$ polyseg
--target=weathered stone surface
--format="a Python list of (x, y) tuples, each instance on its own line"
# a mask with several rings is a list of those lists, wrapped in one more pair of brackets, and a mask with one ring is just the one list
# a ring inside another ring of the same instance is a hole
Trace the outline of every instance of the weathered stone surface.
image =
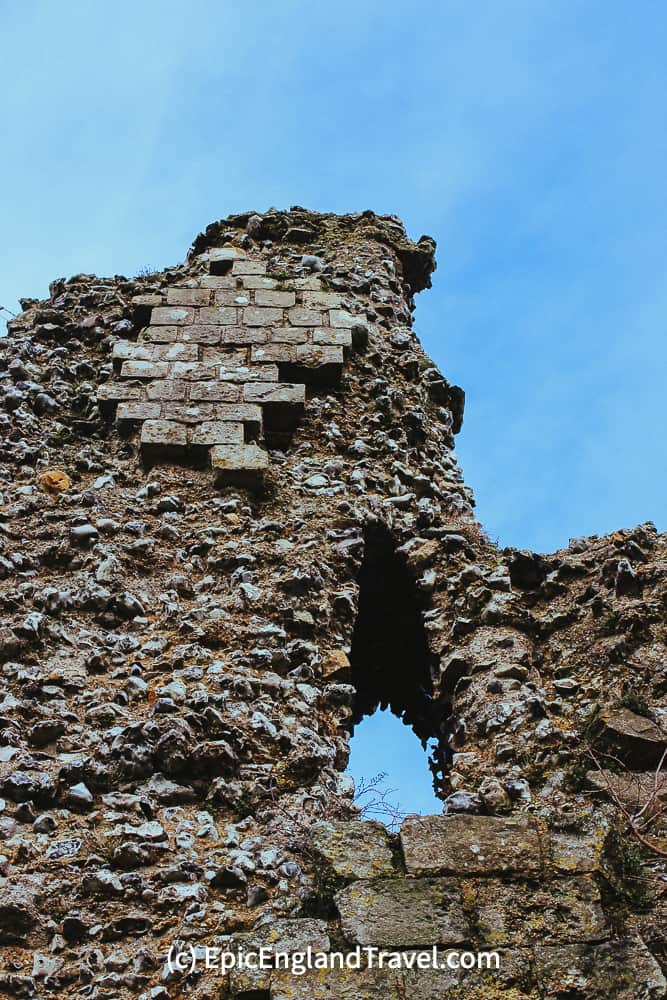
[(540, 841), (534, 820), (523, 817), (509, 818), (461, 815), (438, 817), (408, 816), (401, 829), (401, 842), (408, 874), (419, 875), (443, 873), (476, 874), (503, 873), (528, 876), (541, 874), (543, 863)]
[(616, 1000), (662, 1000), (667, 993), (667, 983), (660, 967), (641, 940), (637, 939), (616, 940), (596, 945), (562, 944), (556, 947), (535, 946), (536, 973), (542, 996), (551, 1000), (571, 996), (584, 997), (588, 1000), (607, 1000), (612, 997)]
[(192, 434), (190, 443), (196, 446), (208, 446), (222, 444), (239, 445), (243, 444), (243, 424), (223, 421), (206, 421), (195, 427)]
[(463, 943), (469, 936), (470, 930), (463, 908), (461, 894), (456, 880), (443, 878), (414, 880), (397, 878), (354, 882), (337, 894), (336, 899), (344, 935), (350, 943), (365, 945), (381, 945), (388, 948), (416, 947), (427, 940), (430, 945), (455, 945)]
[(167, 420), (148, 420), (142, 425), (141, 440), (142, 446), (183, 447), (187, 445), (187, 433), (185, 425)]
[(394, 874), (395, 870), (392, 853), (386, 828), (381, 823), (370, 821), (329, 821), (315, 824), (312, 829), (312, 840), (314, 849), (321, 854), (331, 866), (337, 875), (352, 879), (371, 879)]
[(601, 739), (607, 743), (630, 765), (645, 768), (652, 765), (656, 766), (667, 747), (667, 731), (651, 719), (635, 713), (625, 708), (604, 710), (595, 718), (595, 729)]

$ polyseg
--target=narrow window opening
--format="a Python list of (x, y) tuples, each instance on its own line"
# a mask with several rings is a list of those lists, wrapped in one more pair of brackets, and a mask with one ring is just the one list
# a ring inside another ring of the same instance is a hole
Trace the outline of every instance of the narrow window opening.
[[(367, 526), (365, 534), (365, 555), (359, 575), (359, 604), (350, 657), (353, 683), (356, 693), (353, 714), (353, 731), (348, 771), (355, 779), (358, 794), (362, 777), (365, 787), (380, 774), (385, 774), (376, 791), (360, 797), (358, 803), (368, 817), (382, 819), (383, 794), (387, 797), (389, 821), (392, 804), (398, 804), (403, 812), (441, 812), (442, 806), (432, 789), (441, 787), (443, 758), (436, 735), (436, 720), (428, 645), (413, 584), (404, 562), (397, 554), (391, 534), (381, 522)], [(369, 801), (379, 806), (377, 815), (373, 816)]]

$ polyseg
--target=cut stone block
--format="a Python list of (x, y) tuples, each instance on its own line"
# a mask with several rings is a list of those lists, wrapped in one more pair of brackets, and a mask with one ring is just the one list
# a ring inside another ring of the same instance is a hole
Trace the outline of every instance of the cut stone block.
[(167, 307), (154, 307), (151, 313), (151, 325), (175, 325), (177, 326), (189, 324), (195, 322), (195, 309), (186, 307)]
[(152, 360), (159, 361), (196, 361), (198, 357), (198, 345), (193, 343), (187, 343), (178, 342), (174, 343), (158, 345), (152, 347)]
[(221, 288), (215, 291), (215, 304), (219, 306), (240, 307), (244, 307), (250, 305), (250, 292), (237, 288), (234, 283), (233, 287), (225, 288)]
[(271, 329), (269, 338), (271, 343), (299, 344), (303, 344), (308, 342), (309, 333), (307, 329), (303, 328), (281, 327)]
[(142, 446), (166, 448), (184, 448), (187, 444), (187, 430), (185, 424), (159, 419), (161, 420), (148, 420), (142, 425), (141, 440)]
[(234, 326), (237, 322), (237, 309), (233, 307), (215, 306), (210, 307), (203, 307), (198, 311), (197, 322), (205, 324), (228, 326)]
[(542, 873), (543, 865), (540, 842), (535, 822), (527, 817), (499, 817), (456, 814), (449, 816), (408, 816), (401, 829), (400, 837), (408, 873), (414, 875), (425, 875), (448, 872), (464, 874), (478, 874), (505, 873), (529, 877)]
[(173, 342), (181, 338), (181, 328), (174, 326), (152, 326), (147, 329), (143, 335), (144, 342), (151, 343), (166, 343)]
[(212, 289), (237, 289), (237, 281), (230, 275), (216, 275), (210, 274), (204, 275), (199, 279), (201, 287)]
[(301, 404), (305, 402), (305, 386), (301, 384), (287, 383), (249, 383), (244, 386), (244, 400), (248, 402), (268, 403)]
[(249, 290), (261, 288), (270, 289), (276, 288), (278, 282), (274, 279), (261, 275), (248, 275), (242, 277), (242, 284), (244, 288)]
[(193, 428), (191, 442), (193, 446), (231, 445), (242, 445), (244, 436), (242, 423), (219, 421), (206, 421)]
[(233, 275), (263, 275), (266, 273), (267, 265), (265, 261), (255, 261), (246, 259), (244, 260), (234, 260), (232, 271)]
[(195, 401), (234, 402), (240, 398), (240, 391), (237, 386), (217, 381), (203, 381), (195, 383), (190, 386), (189, 396), (190, 400)]
[(149, 419), (156, 419), (160, 417), (161, 413), (161, 404), (158, 402), (122, 402), (118, 404), (116, 415), (116, 419), (118, 423), (143, 421)]
[(304, 306), (314, 308), (340, 308), (341, 298), (339, 293), (321, 290), (305, 290), (303, 293), (303, 300)]
[(667, 983), (658, 963), (641, 939), (637, 937), (633, 939), (619, 939), (595, 945), (579, 944), (563, 944), (555, 946), (535, 946), (535, 970), (542, 997), (551, 998), (568, 996), (620, 1000), (658, 1000), (666, 995)]
[(262, 416), (261, 408), (257, 405), (244, 403), (227, 404), (222, 403), (214, 407), (214, 416), (216, 420), (222, 420), (237, 421), (247, 424), (261, 424)]
[(296, 346), (288, 344), (270, 343), (263, 345), (253, 345), (251, 349), (251, 362), (293, 362), (296, 358)]
[(158, 293), (149, 293), (145, 294), (140, 294), (132, 296), (131, 300), (132, 306), (148, 308), (159, 307), (162, 303), (162, 296)]
[(247, 364), (247, 348), (243, 347), (233, 349), (217, 346), (219, 347), (203, 347), (201, 356), (203, 363), (213, 365), (223, 365), (227, 367), (240, 366)]
[(331, 327), (327, 328), (320, 328), (313, 331), (313, 344), (335, 345), (349, 348), (352, 344), (352, 335), (350, 329), (339, 329)]
[(223, 344), (245, 344), (250, 345), (256, 343), (264, 343), (268, 339), (266, 329), (239, 327), (220, 327), (220, 342)]
[(337, 875), (352, 879), (370, 879), (394, 875), (395, 871), (392, 852), (386, 827), (382, 823), (371, 821), (335, 821), (318, 822), (312, 828), (312, 839), (315, 850), (326, 859)]
[(101, 384), (97, 391), (97, 399), (100, 404), (108, 403), (113, 404), (120, 401), (138, 400), (142, 399), (146, 390), (145, 386), (136, 384), (117, 382), (110, 382)]
[(175, 362), (173, 365), (173, 374), (175, 378), (179, 378), (189, 382), (206, 379), (210, 379), (215, 376), (218, 367), (214, 365), (209, 365), (203, 362)]
[(162, 415), (165, 419), (175, 421), (186, 424), (198, 424), (207, 420), (212, 420), (215, 416), (214, 404), (208, 403), (195, 404), (165, 403), (163, 405)]
[(122, 361), (130, 359), (137, 360), (153, 360), (153, 346), (123, 340), (119, 340), (114, 344), (112, 352), (112, 359), (115, 361)]
[(220, 343), (222, 327), (200, 324), (202, 325), (186, 326), (181, 329), (178, 339), (183, 342), (206, 345), (215, 345)]
[(234, 484), (256, 488), (260, 487), (263, 481), (263, 474), (268, 465), (268, 454), (255, 444), (227, 445), (223, 444), (212, 446), (210, 453), (211, 466), (216, 474), (219, 485)]
[(259, 306), (274, 307), (281, 308), (294, 306), (296, 298), (294, 291), (282, 291), (262, 289), (258, 289), (255, 293), (255, 305)]
[(343, 366), (343, 347), (319, 345), (306, 345), (300, 345), (296, 347), (296, 359), (297, 363), (310, 367), (315, 367), (327, 365)]
[(318, 310), (299, 307), (295, 307), (290, 309), (288, 314), (289, 318), (289, 323), (295, 326), (304, 326), (313, 327), (322, 325), (322, 313)]
[(333, 327), (352, 328), (361, 322), (366, 323), (360, 317), (356, 317), (345, 310), (333, 309), (329, 311), (330, 325)]
[(393, 878), (380, 880), (355, 882), (338, 893), (335, 897), (345, 938), (352, 944), (380, 946), (387, 949), (440, 945), (454, 946), (465, 942), (471, 934), (464, 911), (460, 890), (455, 880), (442, 878), (416, 880)]
[(181, 306), (206, 306), (210, 303), (211, 294), (209, 289), (203, 288), (174, 287), (167, 289), (167, 304)]
[(123, 363), (120, 374), (124, 378), (157, 379), (162, 379), (167, 378), (170, 372), (170, 365), (165, 362), (154, 362), (138, 360), (128, 360)]
[(233, 247), (218, 247), (209, 249), (203, 256), (204, 259), (217, 261), (222, 260), (229, 260), (234, 261), (242, 257), (242, 252)]
[(283, 318), (283, 309), (266, 307), (251, 306), (243, 309), (243, 323), (248, 326), (255, 327), (263, 327), (281, 323)]
[(222, 380), (229, 380), (241, 383), (254, 381), (267, 382), (278, 382), (278, 370), (277, 366), (269, 364), (263, 365), (258, 364), (249, 366), (240, 366), (229, 368), (222, 366), (219, 367), (219, 378)]
[(147, 385), (145, 391), (148, 400), (160, 400), (181, 401), (185, 400), (186, 396), (187, 387), (185, 382), (173, 379), (165, 379), (151, 382)]

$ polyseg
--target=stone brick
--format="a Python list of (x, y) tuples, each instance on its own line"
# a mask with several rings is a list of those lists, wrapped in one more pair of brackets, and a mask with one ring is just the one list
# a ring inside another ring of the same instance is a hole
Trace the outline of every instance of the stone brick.
[(216, 416), (213, 404), (209, 403), (187, 403), (165, 402), (163, 405), (162, 416), (166, 419), (175, 421), (186, 424), (197, 424), (203, 421), (212, 419)]
[(288, 314), (289, 318), (289, 323), (295, 326), (304, 326), (313, 327), (322, 325), (322, 313), (317, 310), (300, 307), (295, 307), (290, 309)]
[(261, 288), (270, 289), (276, 288), (278, 282), (274, 279), (258, 275), (251, 275), (242, 277), (242, 283), (244, 288), (249, 290)]
[(640, 938), (625, 938), (594, 945), (577, 943), (552, 946), (541, 944), (535, 947), (535, 970), (541, 997), (551, 1000), (561, 997), (580, 997), (592, 1000), (659, 1000), (667, 994), (667, 982), (657, 961)]
[(308, 342), (309, 336), (309, 331), (304, 328), (295, 328), (286, 326), (284, 327), (273, 328), (270, 332), (269, 337), (271, 343), (302, 344)]
[(462, 883), (463, 896), (475, 913), (475, 924), (482, 943), (489, 948), (504, 945), (526, 945), (536, 941), (597, 941), (607, 936), (608, 930), (602, 909), (599, 889), (591, 877), (583, 876), (556, 880), (546, 883), (538, 883), (523, 891), (517, 891), (517, 886), (504, 884), (494, 879), (477, 880)]
[(338, 821), (333, 820), (318, 822), (312, 827), (311, 834), (314, 849), (322, 855), (337, 875), (352, 879), (372, 879), (395, 874), (392, 852), (386, 827), (381, 823), (373, 821)]
[(203, 307), (198, 311), (197, 322), (204, 324), (208, 324), (226, 326), (232, 326), (236, 324), (237, 320), (237, 309), (233, 307), (215, 306), (210, 307)]
[(116, 413), (116, 421), (119, 423), (140, 421), (159, 418), (161, 414), (161, 404), (158, 402), (146, 402), (139, 401), (135, 402), (123, 402), (119, 403)]
[(265, 329), (240, 327), (220, 327), (220, 342), (224, 344), (245, 344), (264, 343), (267, 339), (267, 332)]
[(333, 327), (352, 328), (359, 324), (365, 325), (365, 321), (362, 317), (354, 316), (345, 310), (338, 309), (333, 309), (329, 311), (330, 325)]
[(242, 256), (242, 252), (233, 247), (215, 247), (210, 249), (203, 255), (204, 259), (215, 261), (226, 260), (234, 261), (238, 259)]
[(266, 261), (254, 260), (249, 260), (236, 260), (233, 265), (232, 272), (233, 275), (265, 275), (267, 267)]
[(211, 379), (214, 375), (215, 369), (215, 365), (208, 365), (202, 362), (175, 362), (173, 365), (173, 374), (175, 378), (179, 378), (188, 381), (194, 381), (204, 379)]
[(97, 391), (97, 398), (99, 403), (115, 403), (119, 401), (139, 400), (144, 398), (146, 387), (142, 385), (118, 382), (109, 382), (101, 384)]
[(130, 359), (135, 360), (153, 360), (153, 345), (146, 345), (129, 341), (121, 340), (114, 344), (112, 352), (112, 359), (115, 361), (121, 361)]
[(159, 400), (180, 401), (185, 400), (187, 389), (186, 383), (178, 380), (170, 379), (166, 379), (149, 383), (146, 387), (146, 396), (148, 400)]
[(401, 829), (400, 837), (408, 873), (414, 875), (425, 875), (446, 872), (477, 874), (505, 873), (522, 875), (528, 877), (541, 873), (543, 868), (540, 842), (534, 820), (527, 817), (498, 817), (456, 814), (449, 816), (408, 816)]
[(167, 447), (185, 447), (187, 443), (187, 430), (184, 424), (166, 420), (148, 420), (142, 425), (141, 440), (142, 446), (147, 445)]
[(208, 446), (221, 444), (238, 445), (243, 444), (243, 424), (226, 421), (206, 421), (194, 427), (191, 438), (191, 444), (195, 446)]
[(218, 289), (215, 293), (215, 302), (217, 306), (244, 307), (250, 305), (250, 293), (234, 286), (226, 289)]
[(167, 304), (181, 306), (206, 306), (210, 303), (211, 294), (210, 290), (205, 288), (172, 287), (167, 290)]
[(311, 367), (330, 365), (343, 365), (343, 347), (318, 345), (307, 345), (296, 346), (296, 358), (298, 363)]
[(178, 339), (182, 342), (206, 345), (215, 345), (220, 342), (222, 331), (228, 329), (225, 327), (200, 324), (202, 325), (184, 326)]
[(256, 345), (251, 348), (251, 362), (293, 362), (296, 358), (296, 347), (288, 344), (270, 343), (263, 345)]
[(263, 307), (250, 306), (243, 309), (243, 323), (249, 326), (259, 327), (265, 326), (282, 323), (283, 315), (282, 309)]
[(179, 342), (176, 343), (157, 345), (152, 348), (153, 352), (153, 360), (158, 361), (196, 361), (198, 357), (198, 345)]
[(195, 309), (186, 307), (168, 307), (154, 307), (151, 313), (151, 325), (174, 325), (179, 326), (189, 324), (195, 322)]
[(265, 382), (278, 382), (279, 375), (277, 366), (270, 364), (230, 367), (220, 366), (219, 371), (219, 378), (224, 381), (235, 381), (241, 383), (256, 381)]
[(243, 444), (241, 445), (216, 445), (211, 450), (211, 464), (213, 469), (218, 471), (239, 472), (254, 472), (261, 473), (268, 465), (268, 454), (255, 444)]
[(217, 381), (203, 381), (191, 384), (189, 395), (190, 400), (195, 401), (199, 400), (227, 402), (233, 402), (239, 399), (240, 395), (240, 389), (235, 385)]
[(238, 421), (257, 429), (261, 426), (262, 418), (262, 412), (260, 407), (254, 404), (241, 403), (233, 404), (228, 404), (222, 403), (215, 406), (213, 415), (215, 420), (221, 420)]
[(229, 275), (204, 275), (199, 278), (200, 286), (211, 289), (237, 289), (237, 280)]
[(204, 347), (202, 351), (202, 360), (204, 364), (216, 365), (220, 364), (229, 367), (247, 364), (247, 348), (243, 347), (232, 349), (224, 347)]
[(303, 293), (303, 302), (305, 307), (334, 308), (340, 308), (341, 298), (339, 293), (321, 290), (305, 290)]
[(296, 298), (294, 291), (279, 291), (258, 289), (255, 293), (255, 302), (256, 306), (276, 307), (281, 308), (294, 306)]
[(321, 328), (313, 330), (313, 344), (333, 345), (345, 347), (350, 347), (352, 343), (352, 335), (350, 329), (339, 329), (332, 327), (327, 328)]
[(144, 342), (151, 343), (166, 343), (176, 341), (181, 335), (182, 328), (174, 326), (153, 326), (146, 329), (143, 336)]
[(244, 398), (246, 402), (300, 404), (305, 401), (305, 386), (301, 384), (285, 383), (249, 383), (244, 386)]
[(335, 898), (345, 938), (352, 944), (377, 945), (386, 948), (413, 948), (441, 945), (453, 946), (464, 943), (471, 934), (464, 911), (460, 890), (454, 879), (419, 879), (394, 878), (355, 882), (338, 893)]
[(162, 295), (158, 293), (147, 293), (132, 296), (131, 303), (136, 307), (141, 307), (148, 308), (159, 307), (162, 303)]
[(169, 374), (169, 364), (165, 362), (154, 362), (138, 360), (128, 360), (123, 363), (121, 370), (121, 377), (127, 378), (158, 379), (167, 378)]

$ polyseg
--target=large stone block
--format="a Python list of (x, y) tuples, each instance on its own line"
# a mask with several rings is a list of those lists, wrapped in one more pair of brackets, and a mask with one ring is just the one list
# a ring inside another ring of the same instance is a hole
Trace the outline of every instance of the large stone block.
[(170, 365), (165, 362), (155, 362), (139, 360), (128, 360), (123, 362), (120, 374), (122, 378), (153, 379), (163, 379), (168, 377), (170, 373)]
[(366, 323), (361, 317), (355, 317), (346, 310), (338, 309), (333, 309), (329, 311), (330, 326), (353, 329), (358, 323)]
[(145, 389), (147, 400), (156, 400), (183, 401), (186, 399), (187, 388), (187, 384), (182, 381), (174, 379), (165, 379), (148, 383)]
[(309, 339), (309, 331), (305, 328), (295, 328), (286, 326), (274, 328), (269, 332), (269, 339), (271, 343), (281, 343), (294, 345), (307, 343)]
[(315, 850), (326, 859), (337, 875), (352, 879), (372, 879), (395, 874), (395, 868), (387, 830), (381, 823), (370, 821), (332, 821), (315, 823), (312, 829), (312, 839)]
[(313, 344), (334, 345), (346, 348), (351, 346), (352, 342), (352, 335), (350, 329), (340, 329), (332, 327), (317, 328), (313, 332)]
[(264, 327), (282, 323), (283, 313), (282, 309), (278, 308), (251, 306), (243, 309), (243, 323), (248, 326), (253, 327)]
[(165, 419), (191, 425), (196, 425), (204, 421), (214, 419), (216, 414), (213, 403), (191, 403), (185, 404), (166, 402), (163, 405), (162, 415)]
[(294, 306), (296, 297), (294, 291), (278, 291), (274, 290), (258, 289), (255, 293), (255, 306), (262, 306), (282, 308)]
[(305, 386), (300, 384), (286, 383), (249, 383), (244, 386), (244, 400), (248, 402), (267, 403), (298, 404), (303, 403), (305, 399)]
[(215, 345), (220, 343), (222, 330), (227, 329), (219, 326), (199, 324), (201, 325), (190, 325), (183, 327), (179, 335), (178, 339), (183, 342), (205, 345)]
[(169, 326), (149, 326), (143, 335), (144, 342), (151, 343), (166, 343), (173, 342), (181, 338), (181, 332), (183, 328), (171, 325)]
[(260, 345), (253, 345), (251, 349), (251, 362), (278, 362), (283, 363), (294, 362), (296, 359), (296, 345), (275, 343)]
[(220, 343), (225, 344), (243, 344), (248, 345), (266, 342), (268, 338), (266, 330), (261, 328), (242, 327), (220, 327)]
[(341, 298), (339, 293), (321, 290), (303, 290), (303, 300), (304, 306), (311, 308), (340, 308)]
[(185, 361), (189, 362), (196, 361), (198, 357), (198, 345), (193, 343), (176, 342), (167, 344), (153, 346), (152, 351), (152, 360), (157, 361)]
[(580, 877), (555, 879), (547, 883), (525, 884), (506, 884), (493, 879), (462, 882), (462, 890), (468, 906), (474, 910), (477, 931), (484, 945), (490, 947), (505, 945), (525, 945), (534, 941), (596, 941), (605, 938), (609, 932), (602, 909), (599, 889), (591, 877)]
[(310, 367), (317, 367), (329, 365), (342, 366), (343, 362), (343, 347), (310, 344), (297, 346), (296, 351), (296, 357), (297, 363)]
[(210, 379), (216, 375), (218, 368), (214, 365), (210, 365), (203, 362), (175, 362), (173, 365), (173, 377), (187, 381), (197, 381), (206, 379)]
[(289, 318), (289, 323), (295, 326), (300, 326), (313, 327), (322, 325), (322, 312), (318, 310), (301, 307), (295, 307), (290, 309), (288, 314)]
[(156, 419), (160, 417), (161, 413), (161, 406), (160, 402), (146, 402), (138, 401), (136, 402), (122, 402), (118, 404), (116, 415), (116, 419), (119, 424), (126, 422), (136, 422), (151, 419)]
[(206, 306), (210, 303), (211, 293), (208, 288), (204, 288), (172, 287), (167, 290), (167, 304), (170, 306), (174, 305), (179, 306)]
[(410, 948), (443, 945), (453, 946), (463, 943), (471, 934), (463, 908), (460, 890), (455, 880), (446, 878), (422, 879), (393, 878), (379, 880), (354, 882), (336, 895), (336, 904), (340, 914), (343, 933), (350, 943), (364, 945), (377, 945), (386, 948)]
[(541, 873), (543, 869), (542, 849), (535, 821), (527, 817), (497, 817), (454, 814), (450, 816), (409, 816), (402, 826), (400, 836), (408, 873), (418, 875), (446, 872), (465, 874), (488, 874), (497, 873), (521, 875), (527, 877)]
[(266, 261), (244, 259), (246, 260), (236, 260), (233, 265), (232, 272), (233, 275), (265, 275), (267, 267)]
[(237, 310), (235, 307), (221, 306), (212, 306), (210, 307), (203, 307), (198, 311), (197, 322), (204, 324), (227, 326), (234, 326), (237, 322)]
[(206, 421), (195, 426), (192, 431), (190, 443), (194, 446), (209, 446), (221, 444), (242, 445), (244, 436), (243, 424), (239, 422), (219, 421)]
[(538, 945), (535, 949), (535, 971), (540, 990), (540, 997), (550, 1000), (572, 997), (580, 997), (586, 1000), (662, 1000), (667, 994), (667, 982), (657, 962), (640, 938), (625, 938), (594, 945), (579, 944), (562, 944), (556, 947)]
[(151, 325), (165, 325), (169, 326), (174, 325), (179, 326), (194, 323), (195, 319), (196, 310), (191, 307), (162, 306), (153, 308), (151, 314)]
[(141, 441), (142, 446), (166, 448), (184, 448), (187, 444), (187, 430), (185, 424), (172, 421), (155, 419), (146, 421), (142, 426)]
[(211, 467), (216, 473), (219, 481), (223, 484), (227, 482), (237, 483), (253, 487), (261, 485), (264, 472), (268, 465), (268, 454), (255, 444), (227, 445), (214, 445), (210, 452)]
[(97, 397), (99, 405), (108, 404), (113, 404), (120, 401), (139, 400), (143, 398), (147, 388), (143, 385), (119, 382), (108, 382), (99, 386), (97, 392)]
[(234, 402), (240, 398), (240, 389), (236, 385), (215, 380), (216, 381), (202, 381), (194, 383), (190, 386), (189, 397), (191, 401)]
[(230, 367), (220, 366), (218, 370), (219, 374), (218, 376), (221, 380), (232, 381), (239, 383), (252, 382), (278, 382), (278, 369), (276, 365), (267, 364)]

